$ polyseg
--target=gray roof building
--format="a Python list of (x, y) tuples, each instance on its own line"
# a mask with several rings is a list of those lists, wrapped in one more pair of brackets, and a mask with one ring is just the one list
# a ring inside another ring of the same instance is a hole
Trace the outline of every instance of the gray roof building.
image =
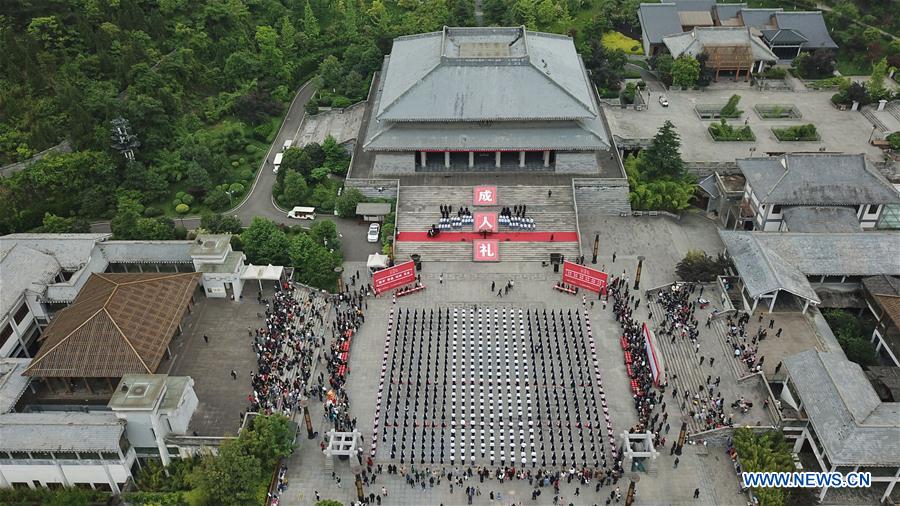
[(863, 154), (787, 154), (778, 157), (737, 159), (737, 163), (758, 200), (764, 204), (785, 205), (830, 206), (873, 204), (900, 204), (900, 194), (877, 171), (870, 167)]
[(642, 3), (639, 7), (638, 13), (643, 33), (651, 44), (660, 44), (666, 36), (683, 32), (678, 13), (677, 6), (673, 3)]
[(854, 466), (895, 467), (900, 465), (900, 403), (881, 401), (859, 365), (849, 361), (841, 354), (810, 350), (785, 358), (783, 363), (808, 419), (831, 465)]
[(812, 288), (803, 272), (777, 253), (758, 241), (754, 234), (722, 230), (719, 234), (750, 296), (755, 298), (782, 290), (818, 304), (822, 301)]
[(849, 207), (821, 207), (796, 206), (784, 208), (783, 213), (783, 221), (789, 232), (819, 233), (848, 233), (861, 231), (861, 226), (854, 209)]
[(803, 39), (802, 43), (803, 49), (816, 49), (820, 48), (835, 49), (838, 47), (830, 35), (827, 27), (822, 16), (821, 12), (787, 12), (781, 11), (774, 14), (777, 26), (779, 30), (790, 30), (799, 35)]
[(759, 37), (750, 33), (750, 29), (745, 27), (720, 27), (697, 27), (688, 32), (680, 33), (664, 37), (663, 41), (672, 56), (676, 58), (684, 54), (697, 57), (712, 47), (719, 46), (745, 46), (749, 47), (754, 61), (763, 61), (772, 62), (777, 61), (777, 57), (762, 41)]
[(23, 371), (28, 367), (31, 362), (31, 358), (0, 358), (0, 416), (13, 410), (18, 401), (27, 388), (30, 381), (29, 377), (22, 375)]
[(50, 452), (117, 452), (120, 448), (120, 441), (125, 429), (125, 420), (119, 418), (112, 412), (50, 412), (46, 413), (11, 413), (0, 416), (0, 451), (19, 452), (33, 451)]
[(379, 88), (373, 92), (372, 112), (363, 146), (366, 151), (397, 152), (424, 151), (471, 151), (608, 150), (611, 144), (589, 79), (571, 38), (559, 35), (527, 31), (524, 27), (506, 28), (445, 28), (441, 31), (395, 38), (391, 54), (385, 58)]

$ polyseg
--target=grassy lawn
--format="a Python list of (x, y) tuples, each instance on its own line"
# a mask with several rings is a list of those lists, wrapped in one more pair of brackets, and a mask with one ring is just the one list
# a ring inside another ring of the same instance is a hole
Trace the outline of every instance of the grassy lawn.
[(640, 41), (631, 38), (617, 31), (611, 31), (603, 34), (601, 41), (604, 46), (610, 49), (617, 49), (621, 50), (627, 54), (639, 55), (643, 54), (643, 49)]

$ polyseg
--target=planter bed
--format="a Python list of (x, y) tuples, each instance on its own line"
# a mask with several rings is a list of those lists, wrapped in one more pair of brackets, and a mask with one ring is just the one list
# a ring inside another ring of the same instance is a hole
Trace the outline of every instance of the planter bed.
[(800, 119), (802, 115), (797, 107), (791, 104), (757, 104), (753, 108), (761, 119)]
[[(820, 136), (813, 125), (809, 124), (809, 125), (796, 125), (780, 128), (773, 128), (771, 129), (776, 138), (780, 142), (814, 142), (822, 140)], [(797, 131), (797, 127), (802, 127), (804, 126), (812, 127), (807, 132)]]

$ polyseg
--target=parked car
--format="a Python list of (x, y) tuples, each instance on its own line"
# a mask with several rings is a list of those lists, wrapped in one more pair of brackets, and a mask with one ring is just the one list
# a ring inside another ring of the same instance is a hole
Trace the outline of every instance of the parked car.
[(669, 106), (669, 102), (666, 96), (664, 95), (660, 95), (658, 100), (659, 100), (660, 105), (664, 106), (662, 107), (667, 107)]
[(283, 145), (283, 151), (285, 151), (291, 147), (292, 145), (293, 140), (291, 139), (289, 139), (285, 141)]
[(380, 233), (380, 225), (377, 223), (372, 223), (368, 229), (367, 238), (367, 242), (374, 243), (378, 242)]

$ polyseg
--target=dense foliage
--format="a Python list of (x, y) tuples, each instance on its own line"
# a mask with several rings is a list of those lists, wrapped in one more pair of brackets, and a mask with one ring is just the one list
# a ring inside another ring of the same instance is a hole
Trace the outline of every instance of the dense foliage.
[(743, 111), (739, 110), (737, 106), (741, 98), (740, 95), (733, 94), (719, 112), (719, 116), (722, 118), (736, 118), (740, 117)]
[(680, 139), (671, 121), (666, 121), (652, 141), (650, 146), (638, 155), (627, 157), (624, 163), (630, 186), (630, 201), (633, 208), (639, 210), (659, 210), (677, 212), (687, 208), (694, 192), (694, 180), (687, 172), (680, 154)]
[(338, 275), (334, 272), (334, 268), (340, 266), (342, 262), (341, 246), (336, 228), (333, 222), (329, 220), (318, 221), (308, 230), (303, 230), (298, 227), (288, 233), (284, 228), (265, 218), (258, 217), (240, 234), (240, 240), (248, 262), (258, 265), (292, 265), (295, 269), (295, 279), (303, 283), (322, 289), (335, 290)]
[(816, 127), (812, 124), (805, 124), (781, 128), (772, 128), (772, 130), (777, 139), (781, 141), (815, 141), (819, 139)]
[(320, 211), (334, 211), (338, 190), (341, 185), (340, 180), (336, 177), (345, 175), (349, 167), (350, 157), (344, 148), (337, 144), (333, 137), (328, 136), (322, 144), (312, 143), (302, 147), (293, 147), (285, 151), (273, 191), (276, 201), (284, 207), (305, 206), (315, 207)]
[[(747, 428), (739, 428), (735, 430), (733, 441), (734, 448), (737, 453), (743, 472), (791, 472), (795, 470), (790, 447), (780, 431), (774, 431), (758, 434)], [(780, 488), (757, 488), (752, 491), (758, 499), (760, 506), (780, 506), (788, 504), (787, 499), (790, 492)]]
[(110, 494), (105, 491), (76, 488), (49, 489), (40, 487), (35, 489), (0, 488), (0, 504), (4, 504), (24, 506), (98, 506), (107, 504)]
[(869, 340), (873, 331), (873, 325), (869, 322), (860, 319), (848, 312), (840, 309), (825, 309), (822, 313), (848, 359), (861, 365), (878, 365), (874, 349)]
[(720, 253), (717, 257), (713, 257), (700, 250), (691, 250), (686, 255), (676, 266), (676, 273), (683, 281), (704, 282), (711, 282), (716, 280), (717, 276), (725, 274), (725, 270), (730, 264), (728, 259)]
[(689, 55), (683, 55), (674, 60), (671, 71), (672, 75), (672, 84), (677, 87), (688, 88), (693, 87), (697, 82), (700, 77), (700, 61)]
[(290, 455), (293, 450), (293, 426), (287, 417), (277, 414), (268, 416), (256, 416), (246, 429), (242, 430), (237, 438), (223, 442), (218, 451), (218, 455), (205, 455), (201, 458), (182, 460), (173, 460), (169, 467), (164, 469), (157, 461), (144, 466), (135, 482), (141, 491), (126, 494), (127, 501), (132, 504), (173, 506), (230, 505), (264, 504), (269, 478), (279, 460)]
[[(42, 1), (8, 0), (0, 13), (0, 164), (21, 161), (68, 138), (75, 151), (46, 158), (10, 178), (0, 180), (0, 234), (42, 227), (45, 213), (64, 218), (112, 218), (124, 196), (167, 216), (231, 208), (251, 186), (255, 172), (276, 132), (283, 111), (301, 83), (318, 73), (322, 89), (315, 99), (323, 105), (341, 106), (364, 97), (370, 80), (395, 36), (441, 29), (443, 25), (471, 24), (471, 0), (335, 0), (195, 0)], [(129, 162), (111, 121), (122, 116), (127, 122), (128, 146), (133, 147), (134, 162)], [(329, 192), (323, 190), (316, 196), (327, 204)], [(189, 205), (176, 195), (180, 192), (194, 199)]]
[(707, 128), (715, 141), (754, 141), (755, 137), (751, 129), (748, 125), (741, 125), (736, 127), (727, 123), (723, 117), (719, 123), (713, 123)]

